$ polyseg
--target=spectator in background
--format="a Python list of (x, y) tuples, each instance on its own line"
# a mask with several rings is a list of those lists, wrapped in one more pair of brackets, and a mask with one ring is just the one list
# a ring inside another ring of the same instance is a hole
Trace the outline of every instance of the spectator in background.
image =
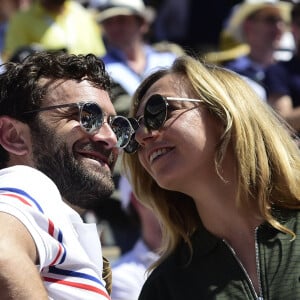
[[(231, 61), (245, 55), (249, 55), (249, 46), (245, 43), (240, 43), (236, 41), (233, 37), (226, 33), (222, 32), (220, 38), (219, 50), (205, 53), (202, 57), (202, 60), (207, 62), (224, 66), (230, 61)], [(258, 96), (264, 101), (266, 101), (266, 92), (263, 86), (250, 78), (246, 76), (240, 74), (244, 80), (246, 80), (250, 86), (254, 89)]]
[(154, 36), (156, 40), (161, 41), (173, 41), (179, 44), (184, 44), (184, 40), (187, 39), (189, 14), (190, 10), (190, 0), (179, 0), (175, 1), (169, 0), (163, 0), (157, 12), (157, 17), (154, 23)]
[(98, 18), (98, 22), (103, 26), (104, 36), (107, 47), (107, 54), (102, 58), (105, 63), (107, 70), (111, 76), (115, 84), (115, 95), (119, 95), (123, 97), (115, 97), (114, 103), (116, 110), (120, 113), (127, 114), (130, 106), (130, 97), (133, 93), (144, 77), (156, 68), (160, 67), (169, 66), (176, 59), (176, 54), (169, 52), (162, 52), (158, 51), (146, 43), (145, 38), (155, 14), (151, 8), (145, 6), (142, 0), (108, 0), (105, 6), (100, 7), (100, 12)]
[[(232, 7), (242, 0), (212, 0), (204, 2), (197, 0), (163, 0), (158, 7), (157, 17), (154, 23), (154, 36), (153, 38), (159, 41), (166, 40), (179, 44), (186, 52), (193, 55), (198, 54), (216, 49), (220, 32), (224, 21), (228, 16)], [(147, 1), (151, 3), (155, 1)]]
[(31, 1), (32, 0), (1, 0), (0, 3), (0, 54), (2, 57), (2, 53), (4, 48), (5, 37), (7, 29), (7, 25), (10, 18), (13, 13), (19, 10), (25, 10), (29, 5)]
[(294, 56), (288, 61), (281, 61), (267, 68), (266, 73), (265, 84), (268, 95), (268, 101), (273, 108), (288, 121), (289, 124), (297, 131), (299, 136), (300, 130), (300, 3), (298, 3), (293, 6), (291, 13), (291, 29), (294, 37), (296, 48)]
[(157, 219), (152, 211), (137, 200), (135, 196), (132, 192), (131, 186), (126, 178), (122, 177), (120, 184), (121, 200), (123, 209), (129, 214), (135, 216), (140, 226), (140, 237), (131, 250), (124, 254), (116, 261), (112, 265), (112, 291), (111, 296), (112, 300), (137, 300), (142, 287), (146, 279), (147, 270), (154, 262), (158, 260), (158, 256), (157, 252), (161, 244), (161, 229)]
[(241, 4), (237, 5), (233, 11), (224, 30), (226, 34), (231, 36), (240, 43), (247, 43), (249, 46), (249, 54), (228, 62), (225, 66), (232, 70), (253, 80), (262, 85), (263, 83), (266, 68), (275, 62), (275, 51), (278, 49), (287, 25), (289, 22), (289, 15), (291, 4), (283, 1), (272, 1), (248, 0)]
[(70, 0), (34, 0), (28, 10), (18, 12), (12, 16), (9, 22), (5, 41), (4, 56), (8, 61), (10, 56), (21, 47), (33, 44), (40, 44), (46, 50), (58, 50), (65, 49), (68, 53), (79, 54), (85, 54), (92, 53), (98, 56), (105, 54), (105, 48), (101, 37), (101, 33), (100, 29), (91, 13), (74, 1)]

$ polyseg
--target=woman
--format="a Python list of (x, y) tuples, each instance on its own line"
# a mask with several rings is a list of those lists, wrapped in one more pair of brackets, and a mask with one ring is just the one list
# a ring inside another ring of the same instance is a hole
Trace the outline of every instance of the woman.
[(135, 192), (144, 203), (152, 208), (159, 217), (163, 227), (163, 240), (162, 255), (144, 286), (139, 299), (169, 299), (296, 299), (300, 294), (300, 212), (300, 153), (285, 125), (264, 102), (260, 100), (246, 82), (233, 72), (217, 67), (204, 65), (190, 57), (182, 57), (177, 59), (170, 69), (160, 70), (151, 75), (143, 82), (135, 93), (132, 114), (136, 129), (135, 138), (128, 147), (124, 159), (124, 166), (130, 172)]

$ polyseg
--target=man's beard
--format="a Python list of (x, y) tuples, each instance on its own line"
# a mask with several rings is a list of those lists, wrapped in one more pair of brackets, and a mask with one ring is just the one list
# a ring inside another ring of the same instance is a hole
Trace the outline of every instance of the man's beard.
[(114, 185), (111, 172), (103, 167), (99, 166), (99, 171), (92, 170), (85, 166), (82, 160), (76, 160), (63, 139), (58, 137), (56, 132), (45, 125), (41, 121), (37, 121), (37, 124), (31, 128), (33, 145), (33, 159), (36, 168), (53, 180), (61, 194), (63, 198), (73, 205), (86, 209), (95, 209), (113, 193)]

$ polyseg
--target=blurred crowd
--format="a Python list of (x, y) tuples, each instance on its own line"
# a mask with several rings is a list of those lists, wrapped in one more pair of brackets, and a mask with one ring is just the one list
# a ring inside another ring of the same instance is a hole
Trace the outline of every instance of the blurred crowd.
[[(207, 62), (224, 66), (240, 74), (271, 107), (288, 121), (296, 136), (300, 131), (300, 58), (298, 51), (300, 40), (300, 5), (296, 1), (220, 0), (201, 1), (194, 0), (93, 0), (3, 0), (0, 3), (0, 46), (1, 62), (20, 62), (28, 55), (37, 51), (63, 51), (76, 54), (84, 54), (93, 53), (103, 60), (113, 81), (112, 99), (117, 113), (126, 116), (130, 110), (131, 96), (144, 78), (157, 68), (168, 67), (179, 55), (186, 54), (198, 57)], [(121, 165), (117, 164), (114, 175), (116, 190), (111, 200), (106, 202), (105, 206), (96, 206), (93, 211), (85, 212), (82, 217), (88, 222), (97, 221), (104, 250), (113, 263), (115, 278), (112, 299), (136, 299), (144, 279), (143, 275), (147, 268), (156, 260), (161, 237), (157, 221), (153, 215), (137, 201), (130, 188), (130, 178), (124, 178)], [(124, 269), (128, 275), (124, 277)]]

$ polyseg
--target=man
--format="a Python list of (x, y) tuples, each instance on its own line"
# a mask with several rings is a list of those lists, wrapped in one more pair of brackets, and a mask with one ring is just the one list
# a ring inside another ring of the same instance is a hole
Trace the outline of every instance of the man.
[(229, 19), (226, 27), (223, 33), (232, 37), (239, 43), (245, 43), (249, 45), (249, 54), (238, 58), (224, 65), (232, 70), (253, 80), (262, 85), (265, 74), (265, 69), (276, 61), (275, 53), (279, 48), (286, 29), (286, 25), (289, 21), (289, 13), (291, 5), (287, 2), (266, 0), (262, 1), (258, 0), (249, 1), (239, 4), (233, 12)]
[(26, 10), (29, 5), (31, 0), (4, 0), (0, 1), (0, 54), (1, 56), (3, 51), (4, 45), (4, 41), (6, 33), (7, 27), (8, 22), (10, 18), (16, 11), (21, 10)]
[(71, 0), (37, 0), (32, 2), (31, 6), (25, 11), (20, 11), (13, 15), (9, 21), (7, 31), (4, 48), (4, 60), (8, 60), (20, 47), (27, 46), (34, 44), (38, 44), (46, 50), (59, 50), (63, 49), (69, 53), (78, 54), (85, 54), (92, 53), (96, 55), (103, 55), (105, 51), (104, 45), (101, 36), (101, 31), (92, 14), (79, 4)]
[(265, 84), (268, 92), (268, 100), (271, 106), (289, 122), (292, 127), (296, 130), (299, 136), (300, 130), (300, 51), (300, 4), (296, 3), (291, 12), (291, 29), (295, 40), (296, 50), (293, 57), (288, 61), (281, 61), (270, 67), (266, 70)]
[(115, 116), (115, 111), (109, 96), (110, 80), (101, 61), (95, 55), (80, 56), (58, 53), (39, 52), (27, 58), (20, 64), (9, 63), (5, 65), (5, 72), (0, 75), (0, 242), (0, 299), (86, 299), (110, 299), (102, 275), (102, 261), (101, 248), (95, 224), (84, 224), (79, 216), (70, 206), (83, 209), (92, 208), (96, 202), (103, 201), (110, 196), (113, 190), (112, 172), (118, 155), (118, 147), (124, 147), (132, 133), (132, 128), (127, 118)]

